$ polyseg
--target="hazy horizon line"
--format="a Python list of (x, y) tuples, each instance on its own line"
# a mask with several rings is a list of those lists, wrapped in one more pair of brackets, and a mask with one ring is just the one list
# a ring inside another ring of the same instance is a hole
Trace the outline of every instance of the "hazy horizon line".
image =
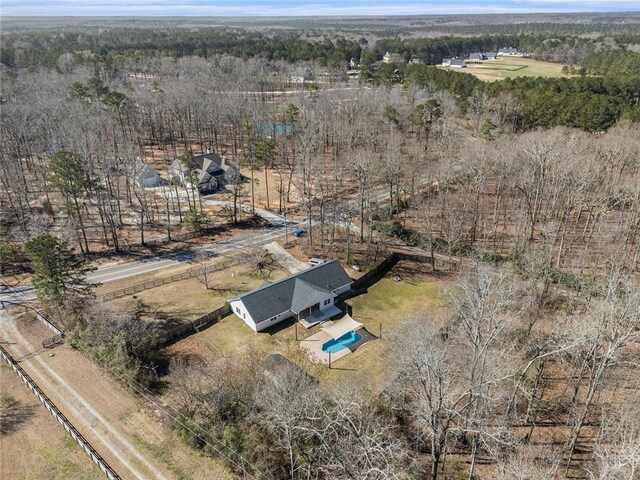
[(546, 14), (630, 13), (640, 10), (640, 3), (635, 0), (421, 0), (218, 0), (6, 0), (0, 0), (0, 17), (215, 17), (251, 17), (386, 17), (454, 15)]
[(221, 14), (213, 15), (191, 14), (153, 14), (149, 15), (137, 14), (79, 14), (75, 15), (63, 14), (0, 14), (0, 18), (45, 18), (49, 17), (62, 18), (162, 18), (174, 17), (179, 18), (267, 18), (272, 19), (281, 17), (286, 18), (351, 18), (368, 17), (387, 18), (410, 17), (433, 17), (454, 15), (461, 16), (496, 15), (502, 16), (507, 15), (521, 15), (554, 14), (562, 15), (569, 14), (640, 14), (640, 6), (638, 10), (612, 10), (608, 11), (594, 10), (542, 10), (530, 11), (518, 10), (501, 12), (471, 13), (425, 13), (385, 15), (377, 13), (365, 14), (317, 14), (299, 15), (295, 14), (289, 15), (281, 14), (277, 15), (255, 14)]

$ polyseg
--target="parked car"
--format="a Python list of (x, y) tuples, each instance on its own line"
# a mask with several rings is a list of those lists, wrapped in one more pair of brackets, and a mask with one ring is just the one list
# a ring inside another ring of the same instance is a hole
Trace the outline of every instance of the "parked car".
[(309, 265), (311, 266), (315, 266), (320, 265), (327, 262), (326, 261), (326, 260), (318, 258), (310, 258), (309, 261)]
[(299, 228), (293, 232), (294, 237), (298, 238), (304, 235), (307, 232), (303, 229)]
[(361, 270), (361, 266), (357, 264), (353, 264), (355, 265), (352, 265), (352, 269), (355, 271), (360, 272)]

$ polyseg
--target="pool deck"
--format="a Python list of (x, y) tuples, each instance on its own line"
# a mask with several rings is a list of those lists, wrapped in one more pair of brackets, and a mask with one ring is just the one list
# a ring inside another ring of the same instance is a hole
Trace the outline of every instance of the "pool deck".
[[(329, 334), (323, 331), (320, 331), (301, 341), (300, 342), (300, 348), (306, 352), (312, 362), (329, 365), (329, 353), (323, 351), (322, 348), (325, 343), (334, 339)], [(359, 341), (335, 353), (331, 353), (331, 363), (351, 353), (361, 346), (378, 337), (376, 337), (370, 333), (363, 327), (355, 331), (361, 337)]]

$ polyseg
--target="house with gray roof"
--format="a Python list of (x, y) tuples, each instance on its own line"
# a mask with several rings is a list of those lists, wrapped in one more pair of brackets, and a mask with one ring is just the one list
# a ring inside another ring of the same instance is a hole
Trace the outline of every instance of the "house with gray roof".
[(234, 165), (228, 162), (224, 158), (217, 154), (207, 151), (207, 154), (197, 155), (193, 157), (193, 163), (191, 169), (187, 166), (179, 159), (175, 159), (169, 169), (169, 174), (172, 181), (183, 185), (190, 188), (192, 179), (201, 193), (205, 194), (212, 193), (219, 189), (223, 188), (226, 184), (235, 182), (241, 175), (239, 169)]
[(467, 66), (464, 60), (459, 58), (453, 58), (452, 60), (451, 58), (450, 65), (448, 65), (452, 68), (466, 68)]
[(316, 324), (327, 320), (341, 312), (334, 304), (335, 298), (350, 289), (353, 282), (339, 262), (335, 260), (321, 264), (285, 278), (274, 282), (266, 282), (261, 286), (242, 295), (228, 300), (233, 313), (239, 317), (256, 332), (263, 330), (292, 317), (298, 320), (307, 328)]
[(131, 166), (131, 172), (136, 186), (148, 188), (156, 187), (161, 185), (162, 180), (159, 173), (151, 167), (140, 161), (135, 161)]

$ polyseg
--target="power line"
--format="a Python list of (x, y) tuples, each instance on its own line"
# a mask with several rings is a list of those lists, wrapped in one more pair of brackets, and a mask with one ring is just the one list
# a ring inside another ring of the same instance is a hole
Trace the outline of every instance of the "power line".
[[(181, 415), (177, 409), (169, 404), (161, 401), (155, 394), (128, 375), (118, 373), (96, 357), (93, 353), (80, 345), (76, 346), (85, 352), (101, 365), (146, 399), (151, 401), (173, 420), (198, 438), (231, 463), (243, 471), (244, 474), (249, 476), (249, 478), (255, 479), (255, 476), (246, 472), (245, 466), (239, 464), (186, 425), (177, 417), (166, 411), (165, 406), (174, 411), (177, 415)], [(258, 470), (254, 465), (241, 455), (235, 452), (218, 440), (207, 434), (207, 432), (197, 425), (194, 427), (199, 430), (206, 435), (206, 436), (242, 459), (242, 461), (253, 468), (258, 475), (258, 479), (263, 478), (270, 480), (268, 476)], [(126, 380), (125, 376), (131, 380), (135, 385)], [(135, 386), (136, 384), (140, 389)]]
[[(201, 440), (219, 454), (241, 470), (246, 475), (255, 480), (255, 476), (247, 473), (244, 465), (241, 465), (210, 443), (204, 438), (195, 432), (176, 417), (167, 411), (163, 406), (167, 407), (174, 411), (177, 415), (182, 415), (177, 409), (169, 404), (160, 401), (155, 394), (128, 375), (118, 373), (99, 359), (91, 352), (81, 345), (73, 345), (84, 351), (92, 358), (101, 365), (146, 399), (151, 401), (177, 423)], [(258, 479), (263, 478), (270, 480), (268, 476), (263, 473), (239, 453), (235, 452), (218, 440), (211, 436), (201, 427), (195, 424), (195, 428), (199, 430), (206, 435), (206, 436), (242, 459), (243, 462), (253, 468), (258, 475)], [(14, 305), (32, 309), (37, 313), (39, 313), (37, 309), (29, 305), (15, 303)], [(135, 383), (141, 389), (135, 387), (131, 382)], [(35, 354), (38, 350), (25, 355)], [(125, 376), (131, 381), (126, 381)], [(4, 302), (8, 304), (14, 302)]]

